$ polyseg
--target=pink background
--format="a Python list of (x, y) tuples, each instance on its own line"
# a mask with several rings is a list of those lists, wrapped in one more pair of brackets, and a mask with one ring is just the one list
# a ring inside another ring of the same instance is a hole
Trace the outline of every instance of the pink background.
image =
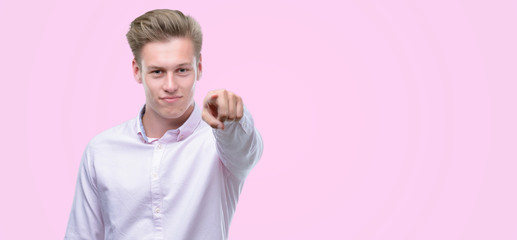
[(125, 37), (130, 21), (151, 8), (177, 8), (197, 18), (204, 29), (205, 43), (203, 47), (204, 73), (197, 90), (198, 102), (211, 89), (226, 88), (240, 94), (253, 115), (264, 140), (265, 150), (261, 161), (247, 178), (230, 230), (231, 239), (517, 239), (517, 27), (517, 3), (513, 1), (363, 1), (264, 1), (249, 3), (242, 1), (108, 1), (2, 1), (0, 5), (1, 34), (0, 61), (2, 81), (0, 100), (2, 137), (1, 141), (2, 165), (0, 171), (0, 239), (62, 239), (70, 211), (80, 157), (87, 142), (98, 133), (135, 116), (144, 102), (143, 88), (132, 79), (130, 64), (132, 57)]

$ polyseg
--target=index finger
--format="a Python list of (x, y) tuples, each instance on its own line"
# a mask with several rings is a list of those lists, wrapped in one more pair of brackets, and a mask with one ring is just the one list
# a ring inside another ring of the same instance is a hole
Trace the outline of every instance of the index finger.
[(214, 94), (209, 97), (205, 98), (204, 106), (205, 105), (209, 104), (213, 105), (217, 105), (217, 103), (218, 95), (216, 94)]
[(224, 129), (224, 123), (221, 122), (217, 119), (211, 114), (208, 111), (208, 109), (204, 109), (202, 113), (202, 119), (209, 125), (213, 128), (222, 129)]

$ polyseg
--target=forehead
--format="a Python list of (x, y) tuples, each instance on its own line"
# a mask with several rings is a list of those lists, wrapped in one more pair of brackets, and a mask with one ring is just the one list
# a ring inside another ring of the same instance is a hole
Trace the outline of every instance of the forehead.
[(187, 63), (195, 63), (194, 47), (192, 41), (188, 38), (173, 38), (167, 41), (158, 41), (146, 43), (143, 47), (141, 51), (141, 60), (143, 66), (161, 66), (163, 67), (174, 66)]

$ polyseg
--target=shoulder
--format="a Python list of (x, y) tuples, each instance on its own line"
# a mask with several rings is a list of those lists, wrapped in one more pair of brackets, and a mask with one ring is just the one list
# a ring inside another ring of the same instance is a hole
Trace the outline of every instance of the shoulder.
[(131, 139), (135, 139), (138, 137), (137, 118), (134, 118), (126, 121), (120, 124), (103, 131), (92, 138), (87, 145), (87, 149), (91, 150), (100, 147), (104, 147), (110, 145), (115, 145), (122, 142), (131, 141)]

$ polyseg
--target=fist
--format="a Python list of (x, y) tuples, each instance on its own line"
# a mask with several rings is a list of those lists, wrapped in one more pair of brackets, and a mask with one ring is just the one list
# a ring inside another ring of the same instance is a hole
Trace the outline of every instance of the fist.
[(213, 128), (224, 129), (224, 121), (239, 121), (243, 116), (243, 102), (241, 97), (231, 92), (224, 89), (218, 90), (210, 91), (205, 98), (203, 104), (202, 119), (207, 123)]

